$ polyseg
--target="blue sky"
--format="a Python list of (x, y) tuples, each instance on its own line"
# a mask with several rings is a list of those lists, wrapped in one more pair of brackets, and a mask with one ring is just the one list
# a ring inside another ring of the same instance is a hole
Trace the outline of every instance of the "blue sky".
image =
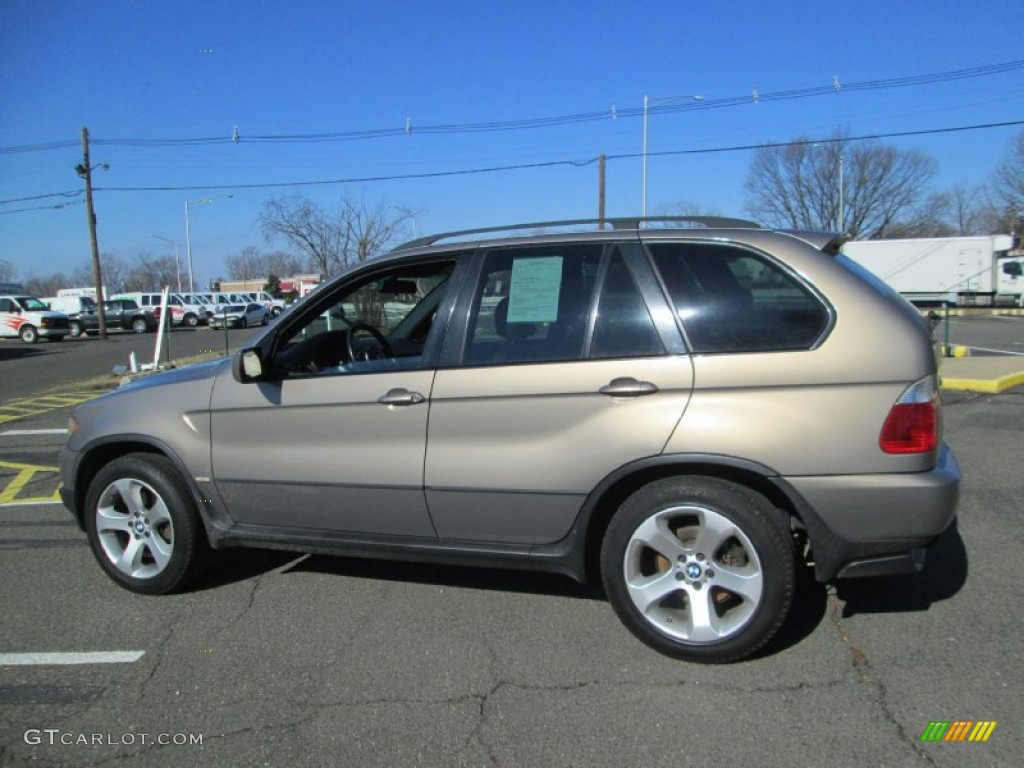
[[(650, 113), (648, 212), (684, 199), (726, 215), (743, 215), (743, 187), (751, 151), (695, 152), (848, 131), (852, 137), (1024, 120), (1024, 70), (903, 87), (853, 88), (856, 84), (941, 73), (1024, 59), (1024, 4), (986, 0), (763, 2), (421, 2), (292, 2), (0, 0), (0, 202), (0, 258), (13, 264), (21, 277), (73, 270), (89, 261), (89, 240), (82, 197), (15, 200), (82, 189), (73, 167), (81, 161), (80, 130), (85, 125), (93, 138), (92, 162), (111, 166), (94, 174), (100, 248), (131, 260), (139, 252), (169, 253), (157, 236), (178, 241), (184, 254), (185, 202), (215, 197), (210, 204), (190, 205), (196, 284), (224, 274), (223, 258), (249, 245), (270, 249), (255, 221), (267, 198), (298, 191), (324, 204), (346, 196), (420, 209), (418, 233), (518, 222), (597, 216), (597, 155), (607, 154), (607, 214), (637, 216), (641, 207), (642, 97), (704, 96), (700, 103), (680, 99)], [(889, 139), (890, 144), (927, 151), (940, 162), (936, 188), (984, 183), (1020, 126)], [(598, 119), (545, 127), (495, 131), (430, 132), (430, 127), (481, 124), (587, 114)], [(556, 161), (579, 163), (488, 173), (295, 187), (288, 183), (431, 174)], [(344, 133), (393, 129), (395, 136), (317, 142), (260, 142), (253, 137)], [(103, 141), (218, 137), (222, 144), (134, 146)], [(840, 92), (777, 100), (751, 97), (830, 86), (838, 77)], [(68, 144), (48, 151), (2, 151), (51, 143)], [(223, 188), (255, 184), (284, 184), (274, 188)], [(166, 191), (125, 190), (157, 187), (195, 187)], [(240, 141), (226, 141), (237, 125)]]

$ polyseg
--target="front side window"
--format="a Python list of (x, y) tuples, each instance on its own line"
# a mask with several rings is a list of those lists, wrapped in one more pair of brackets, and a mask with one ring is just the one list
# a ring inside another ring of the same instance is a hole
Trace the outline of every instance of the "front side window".
[(377, 273), (343, 288), (328, 301), (318, 302), (312, 315), (302, 323), (287, 330), (278, 343), (273, 361), (280, 372), (291, 375), (399, 370), (419, 367), (429, 333), (455, 265), (454, 260), (399, 267)]
[(18, 298), (18, 301), (23, 309), (27, 311), (46, 311), (50, 308), (38, 299), (31, 297)]
[(804, 284), (780, 265), (761, 254), (729, 244), (713, 243), (653, 243), (648, 246), (693, 351), (699, 353), (751, 352), (807, 349), (815, 345), (829, 323), (828, 310), (820, 299)]

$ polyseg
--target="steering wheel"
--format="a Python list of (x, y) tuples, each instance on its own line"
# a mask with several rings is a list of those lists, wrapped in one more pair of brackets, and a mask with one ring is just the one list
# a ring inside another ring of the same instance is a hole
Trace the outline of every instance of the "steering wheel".
[[(367, 361), (374, 359), (389, 358), (394, 356), (392, 348), (385, 336), (378, 330), (367, 323), (357, 322), (348, 328), (346, 341), (349, 360), (353, 362), (360, 360)], [(379, 349), (379, 354), (373, 354), (374, 348), (370, 347), (362, 349), (360, 355), (357, 354), (354, 342), (356, 334), (360, 331), (365, 331), (371, 336)]]

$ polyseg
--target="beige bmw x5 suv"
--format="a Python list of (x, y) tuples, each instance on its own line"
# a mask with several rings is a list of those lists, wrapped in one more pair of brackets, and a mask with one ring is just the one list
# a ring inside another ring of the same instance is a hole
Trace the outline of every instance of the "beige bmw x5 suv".
[(842, 255), (832, 234), (772, 231), (741, 220), (689, 218), (667, 222), (613, 221), (608, 228), (567, 221), (533, 235), (487, 229), (421, 239), (342, 274), (257, 335), (235, 356), (151, 376), (75, 408), (61, 461), (64, 502), (84, 529), (100, 565), (115, 582), (136, 592), (165, 594), (199, 575), (212, 550), (246, 546), (354, 556), (546, 570), (600, 582), (622, 623), (645, 643), (676, 658), (713, 662), (737, 660), (764, 646), (788, 616), (799, 569), (809, 563), (818, 581), (913, 572), (921, 567), (925, 549), (954, 519), (961, 474), (944, 440), (930, 327), (909, 304)]

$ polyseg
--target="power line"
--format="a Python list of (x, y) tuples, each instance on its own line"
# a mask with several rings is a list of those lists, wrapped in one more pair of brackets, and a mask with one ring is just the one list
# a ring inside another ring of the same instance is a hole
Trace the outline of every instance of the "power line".
[(42, 206), (0, 211), (0, 215), (4, 215), (41, 210), (53, 210), (83, 204), (84, 200), (70, 202), (52, 205)]
[(0, 204), (4, 204), (18, 202), (24, 202), (31, 201), (53, 197), (75, 197), (83, 194), (83, 190), (75, 190), (71, 191), (57, 193), (53, 193), (23, 197), (0, 200)]
[[(95, 192), (146, 192), (261, 189), (334, 185), (438, 178), (566, 166), (581, 168), (598, 162), (598, 156), (589, 159), (579, 160), (562, 159), (542, 162), (421, 173), (355, 177), (339, 179), (239, 184), (219, 184), (143, 187), (95, 187)], [(756, 150), (808, 144), (848, 143), (881, 139), (943, 134), (1010, 127), (1024, 125), (1024, 119), (1012, 121), (896, 132), (866, 134), (852, 137), (813, 139), (707, 148), (653, 152), (648, 156), (662, 156), (710, 154)], [(640, 153), (624, 153), (606, 156), (607, 161), (640, 158)]]
[[(231, 135), (181, 138), (127, 138), (93, 139), (91, 143), (96, 146), (161, 148), (166, 147), (197, 146), (236, 143), (310, 143), (352, 141), (405, 136), (410, 133), (437, 134), (462, 134), (536, 129), (607, 120), (617, 117), (640, 117), (643, 112), (642, 108), (617, 108), (613, 109), (554, 116), (474, 123), (456, 123), (416, 126), (411, 123), (400, 127), (338, 132), (246, 136), (233, 131)], [(844, 84), (837, 77), (828, 85), (731, 97), (661, 105), (650, 110), (664, 113), (727, 108), (759, 102), (780, 101), (817, 97), (845, 92), (857, 92), (901, 88), (991, 76), (1024, 69), (1024, 59), (929, 74), (891, 78)], [(66, 141), (0, 148), (0, 155), (54, 150), (76, 146), (76, 142)]]

